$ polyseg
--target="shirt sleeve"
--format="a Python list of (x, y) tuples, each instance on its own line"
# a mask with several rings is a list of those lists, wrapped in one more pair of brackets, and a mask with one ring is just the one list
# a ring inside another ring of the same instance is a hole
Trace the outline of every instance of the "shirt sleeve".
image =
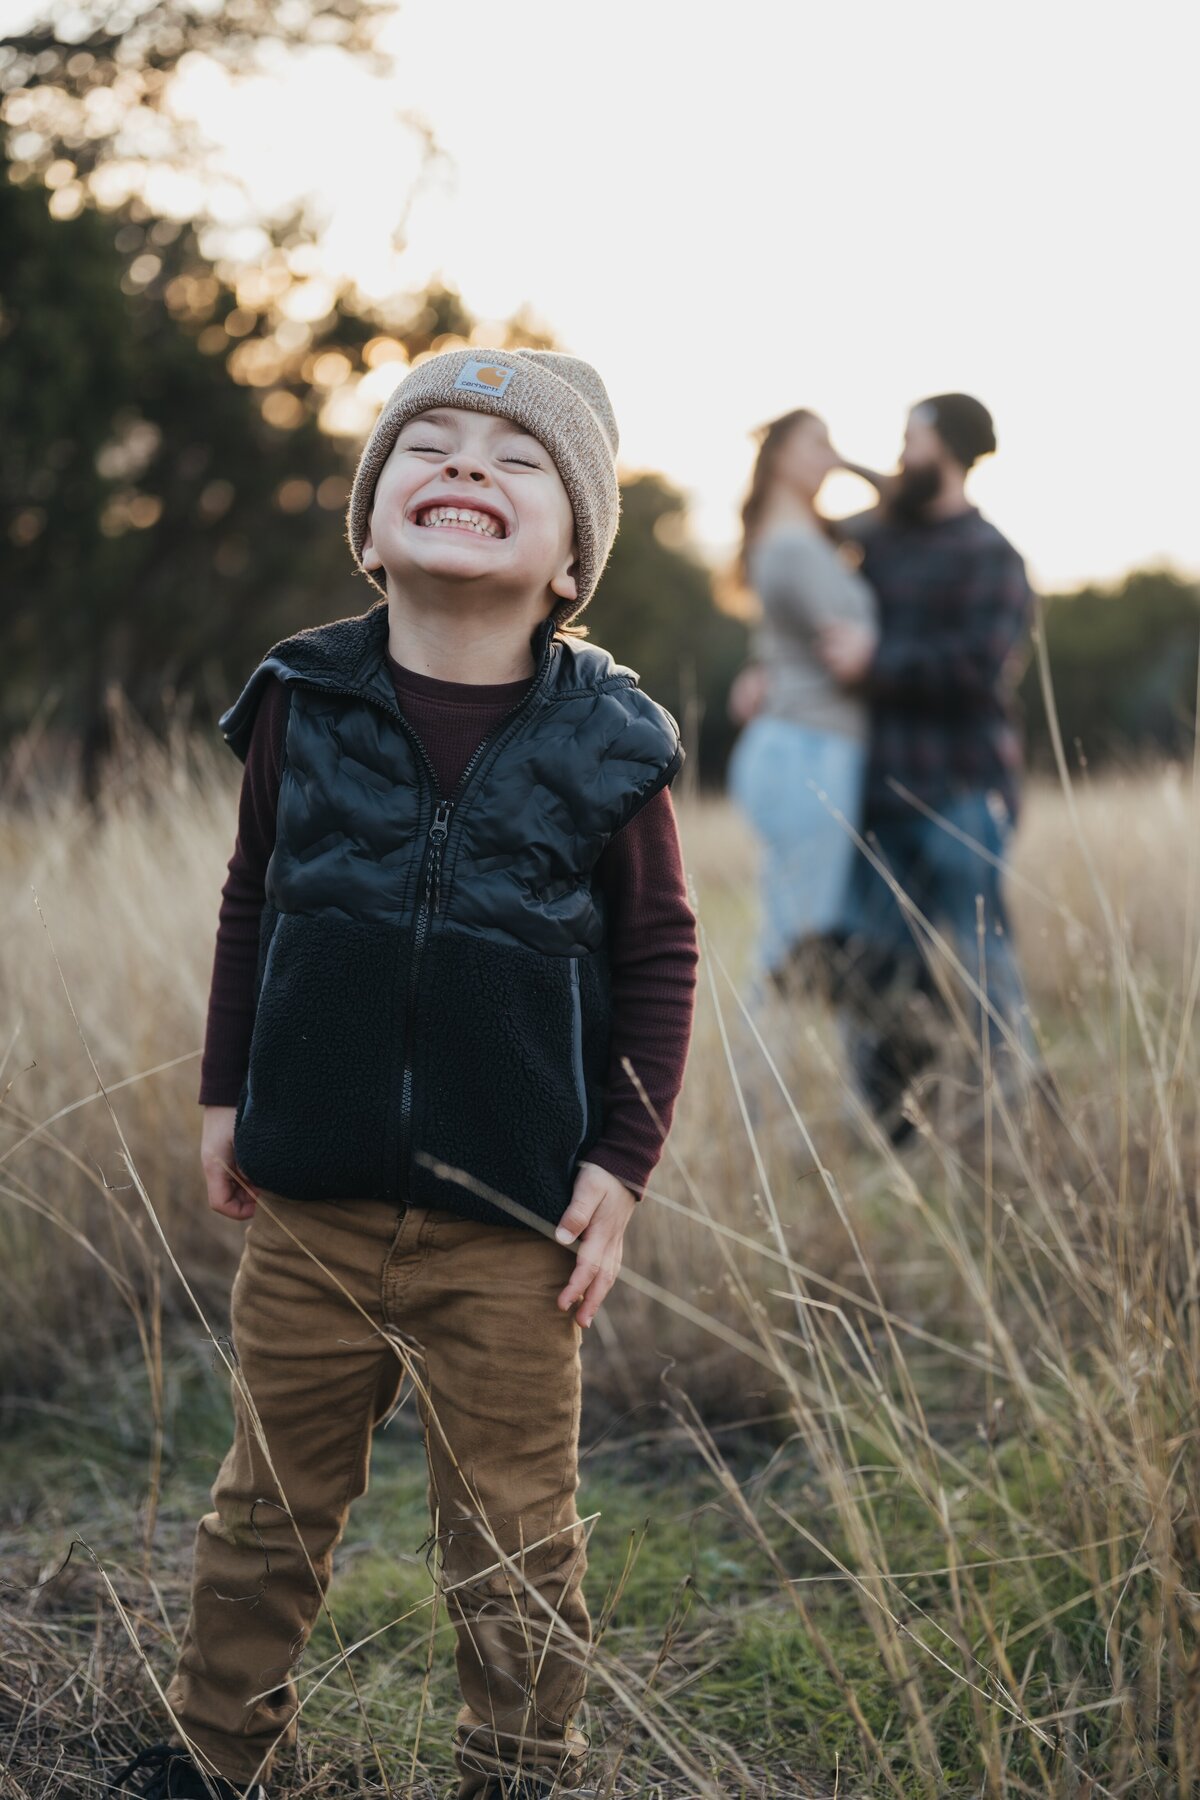
[(273, 676), (265, 682), (243, 768), (236, 837), (220, 904), (202, 1062), (199, 1105), (237, 1106), (248, 1061), (254, 1022), (254, 989), (261, 915), (265, 900), (265, 871), (275, 844), (277, 806), (282, 770), (282, 732), (289, 701), (286, 686)]
[[(607, 905), (613, 1007), (611, 1044), (602, 1135), (583, 1160), (600, 1165), (632, 1189), (637, 1197), (659, 1161), (683, 1081), (692, 1030), (699, 958), (695, 914), (689, 902), (676, 814), (669, 788), (664, 787), (610, 840), (595, 868)], [(661, 1124), (650, 1113), (620, 1063), (627, 1056)]]
[(862, 545), (884, 520), (884, 511), (881, 504), (877, 504), (858, 513), (832, 520), (832, 525), (838, 539)]
[(767, 536), (754, 552), (754, 584), (765, 611), (775, 622), (810, 633), (848, 616), (857, 617), (863, 599), (872, 599), (861, 578), (842, 560), (834, 546), (815, 529), (779, 529)]
[(924, 619), (918, 631), (885, 630), (862, 685), (870, 697), (958, 712), (991, 697), (1018, 674), (1032, 615), (1033, 595), (1023, 560), (1013, 546), (1003, 542), (980, 548), (973, 567), (953, 597), (952, 603), (942, 607), (938, 616)]

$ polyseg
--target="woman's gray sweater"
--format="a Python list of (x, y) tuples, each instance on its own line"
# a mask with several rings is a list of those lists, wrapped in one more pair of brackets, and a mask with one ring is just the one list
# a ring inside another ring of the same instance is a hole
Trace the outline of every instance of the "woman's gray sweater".
[(822, 530), (799, 520), (791, 520), (766, 529), (752, 546), (747, 561), (747, 575), (764, 608), (752, 634), (752, 654), (768, 671), (767, 695), (760, 715), (784, 718), (815, 729), (834, 731), (864, 740), (868, 723), (866, 703), (843, 689), (817, 659), (813, 646), (817, 631), (833, 622), (849, 622), (878, 630), (876, 598), (868, 583), (844, 561)]

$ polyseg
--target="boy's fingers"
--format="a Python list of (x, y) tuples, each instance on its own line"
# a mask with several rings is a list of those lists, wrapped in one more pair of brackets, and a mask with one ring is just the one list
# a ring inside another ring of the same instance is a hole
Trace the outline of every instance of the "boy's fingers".
[(211, 1209), (237, 1220), (243, 1220), (252, 1216), (256, 1208), (256, 1202), (241, 1196), (209, 1202)]
[(257, 1195), (242, 1179), (236, 1179), (223, 1169), (207, 1179), (208, 1201), (210, 1209), (229, 1217), (240, 1220), (250, 1218), (256, 1209)]
[(559, 1295), (559, 1304), (566, 1310), (582, 1297), (599, 1271), (600, 1265), (593, 1261), (580, 1257), (566, 1285)]
[(586, 1294), (586, 1298), (576, 1314), (577, 1320), (581, 1325), (589, 1325), (603, 1300), (616, 1281), (621, 1261), (619, 1253), (614, 1258), (602, 1252), (595, 1260), (585, 1259), (581, 1256), (567, 1285), (559, 1296), (559, 1303), (566, 1311)]
[(568, 1304), (572, 1303), (584, 1294), (598, 1270), (598, 1264), (579, 1258), (563, 1292), (569, 1297)]
[(602, 1268), (590, 1286), (585, 1300), (576, 1314), (577, 1322), (584, 1327), (589, 1326), (615, 1282), (615, 1271), (611, 1272)]

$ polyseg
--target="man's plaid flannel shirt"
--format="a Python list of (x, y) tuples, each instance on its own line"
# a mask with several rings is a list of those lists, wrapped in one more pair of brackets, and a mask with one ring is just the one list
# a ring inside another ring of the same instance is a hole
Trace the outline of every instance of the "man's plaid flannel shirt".
[(914, 811), (889, 783), (892, 777), (932, 807), (967, 790), (999, 790), (1013, 819), (1017, 818), (1022, 752), (1014, 689), (1026, 659), (1034, 599), (1022, 557), (975, 506), (949, 519), (915, 523), (889, 522), (876, 510), (841, 522), (844, 534), (863, 545), (862, 573), (878, 595), (881, 633), (877, 653), (860, 687), (871, 706), (871, 738), (864, 805), (866, 817)]

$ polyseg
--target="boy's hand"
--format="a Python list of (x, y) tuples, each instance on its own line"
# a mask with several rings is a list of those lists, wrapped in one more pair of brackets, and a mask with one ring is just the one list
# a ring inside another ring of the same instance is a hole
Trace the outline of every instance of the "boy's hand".
[(237, 1107), (205, 1106), (201, 1140), (201, 1160), (206, 1182), (210, 1208), (236, 1220), (248, 1220), (256, 1210), (256, 1196), (238, 1184), (223, 1165), (227, 1165), (245, 1180), (237, 1166), (233, 1141)]
[(622, 1262), (622, 1237), (637, 1204), (636, 1195), (615, 1176), (595, 1163), (580, 1161), (571, 1201), (554, 1234), (561, 1244), (577, 1240), (577, 1264), (571, 1278), (556, 1300), (559, 1307), (565, 1311), (581, 1300), (575, 1319), (580, 1326), (589, 1327), (616, 1278)]

